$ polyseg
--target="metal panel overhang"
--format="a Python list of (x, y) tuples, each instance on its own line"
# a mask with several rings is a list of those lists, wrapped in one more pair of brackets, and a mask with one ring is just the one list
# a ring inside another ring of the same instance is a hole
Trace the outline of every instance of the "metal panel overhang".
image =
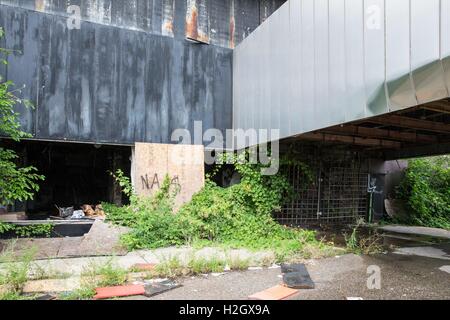
[[(341, 124), (385, 114), (449, 97), (450, 87), (450, 0), (289, 0), (234, 50), (233, 89), (234, 129), (280, 129), (281, 139)], [(235, 146), (239, 149), (246, 146)]]

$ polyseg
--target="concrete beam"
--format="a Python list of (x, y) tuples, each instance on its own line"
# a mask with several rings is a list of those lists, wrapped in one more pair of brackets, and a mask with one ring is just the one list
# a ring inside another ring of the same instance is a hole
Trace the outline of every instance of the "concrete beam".
[(393, 130), (389, 130), (374, 128), (370, 128), (351, 125), (345, 126), (337, 126), (329, 129), (323, 130), (324, 133), (333, 134), (344, 134), (368, 138), (384, 139), (415, 143), (433, 143), (438, 141), (438, 138), (436, 136), (420, 134), (409, 132), (402, 132)]
[(394, 150), (386, 151), (384, 155), (385, 160), (395, 160), (412, 158), (428, 156), (436, 156), (441, 155), (450, 154), (450, 142), (445, 143), (433, 144), (423, 146), (406, 148)]

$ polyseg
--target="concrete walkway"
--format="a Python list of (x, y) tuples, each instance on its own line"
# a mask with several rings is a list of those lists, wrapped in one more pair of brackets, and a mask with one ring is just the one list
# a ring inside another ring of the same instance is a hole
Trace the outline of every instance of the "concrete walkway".
[[(65, 274), (72, 276), (78, 276), (84, 271), (93, 266), (101, 267), (109, 263), (123, 269), (128, 269), (137, 264), (156, 264), (176, 258), (182, 263), (186, 264), (194, 258), (209, 260), (213, 258), (223, 260), (236, 259), (248, 261), (251, 266), (270, 265), (275, 261), (275, 257), (273, 253), (269, 251), (253, 252), (243, 249), (237, 250), (229, 250), (218, 248), (206, 248), (199, 250), (194, 249), (190, 247), (181, 247), (179, 248), (167, 248), (150, 251), (150, 250), (135, 251), (122, 256), (85, 257), (73, 258), (62, 258), (33, 261), (33, 267), (43, 273), (52, 274), (56, 273)], [(0, 272), (5, 268), (5, 264), (0, 264)]]
[(442, 229), (434, 228), (422, 227), (404, 226), (400, 226), (393, 225), (380, 227), (379, 226), (378, 230), (391, 233), (395, 233), (407, 235), (420, 236), (432, 238), (446, 239), (450, 239), (450, 231)]
[(93, 257), (97, 256), (126, 255), (128, 251), (120, 243), (120, 237), (129, 231), (129, 229), (111, 225), (100, 220), (96, 220), (89, 232), (82, 237), (31, 239), (0, 240), (0, 253), (6, 249), (13, 249), (15, 257), (22, 256), (31, 250), (36, 250), (36, 259), (72, 258), (73, 257)]

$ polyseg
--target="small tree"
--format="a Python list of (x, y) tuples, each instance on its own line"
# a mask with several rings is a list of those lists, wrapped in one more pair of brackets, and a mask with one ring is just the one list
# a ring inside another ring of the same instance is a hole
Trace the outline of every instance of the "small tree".
[[(0, 204), (5, 205), (10, 204), (15, 201), (25, 201), (33, 198), (35, 192), (39, 190), (38, 182), (44, 180), (43, 176), (38, 174), (36, 168), (32, 167), (26, 167), (20, 168), (16, 162), (18, 155), (13, 151), (0, 147)], [(15, 105), (23, 104), (28, 107), (32, 105), (26, 100), (20, 98), (16, 95), (20, 94), (20, 89), (12, 90), (14, 84), (10, 81), (4, 81), (0, 75), (0, 136), (7, 137), (18, 142), (23, 138), (31, 137), (32, 136), (22, 131), (18, 118), (21, 115), (14, 110)], [(6, 56), (12, 52), (4, 48), (0, 48), (0, 64), (7, 65)], [(0, 26), (0, 40), (5, 34)]]

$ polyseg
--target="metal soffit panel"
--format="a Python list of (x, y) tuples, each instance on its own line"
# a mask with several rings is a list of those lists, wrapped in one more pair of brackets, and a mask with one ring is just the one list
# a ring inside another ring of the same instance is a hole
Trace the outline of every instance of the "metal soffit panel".
[(450, 87), (450, 0), (289, 0), (234, 50), (234, 127), (241, 129), (281, 129), (281, 139), (331, 126), (380, 115), (449, 97)]

